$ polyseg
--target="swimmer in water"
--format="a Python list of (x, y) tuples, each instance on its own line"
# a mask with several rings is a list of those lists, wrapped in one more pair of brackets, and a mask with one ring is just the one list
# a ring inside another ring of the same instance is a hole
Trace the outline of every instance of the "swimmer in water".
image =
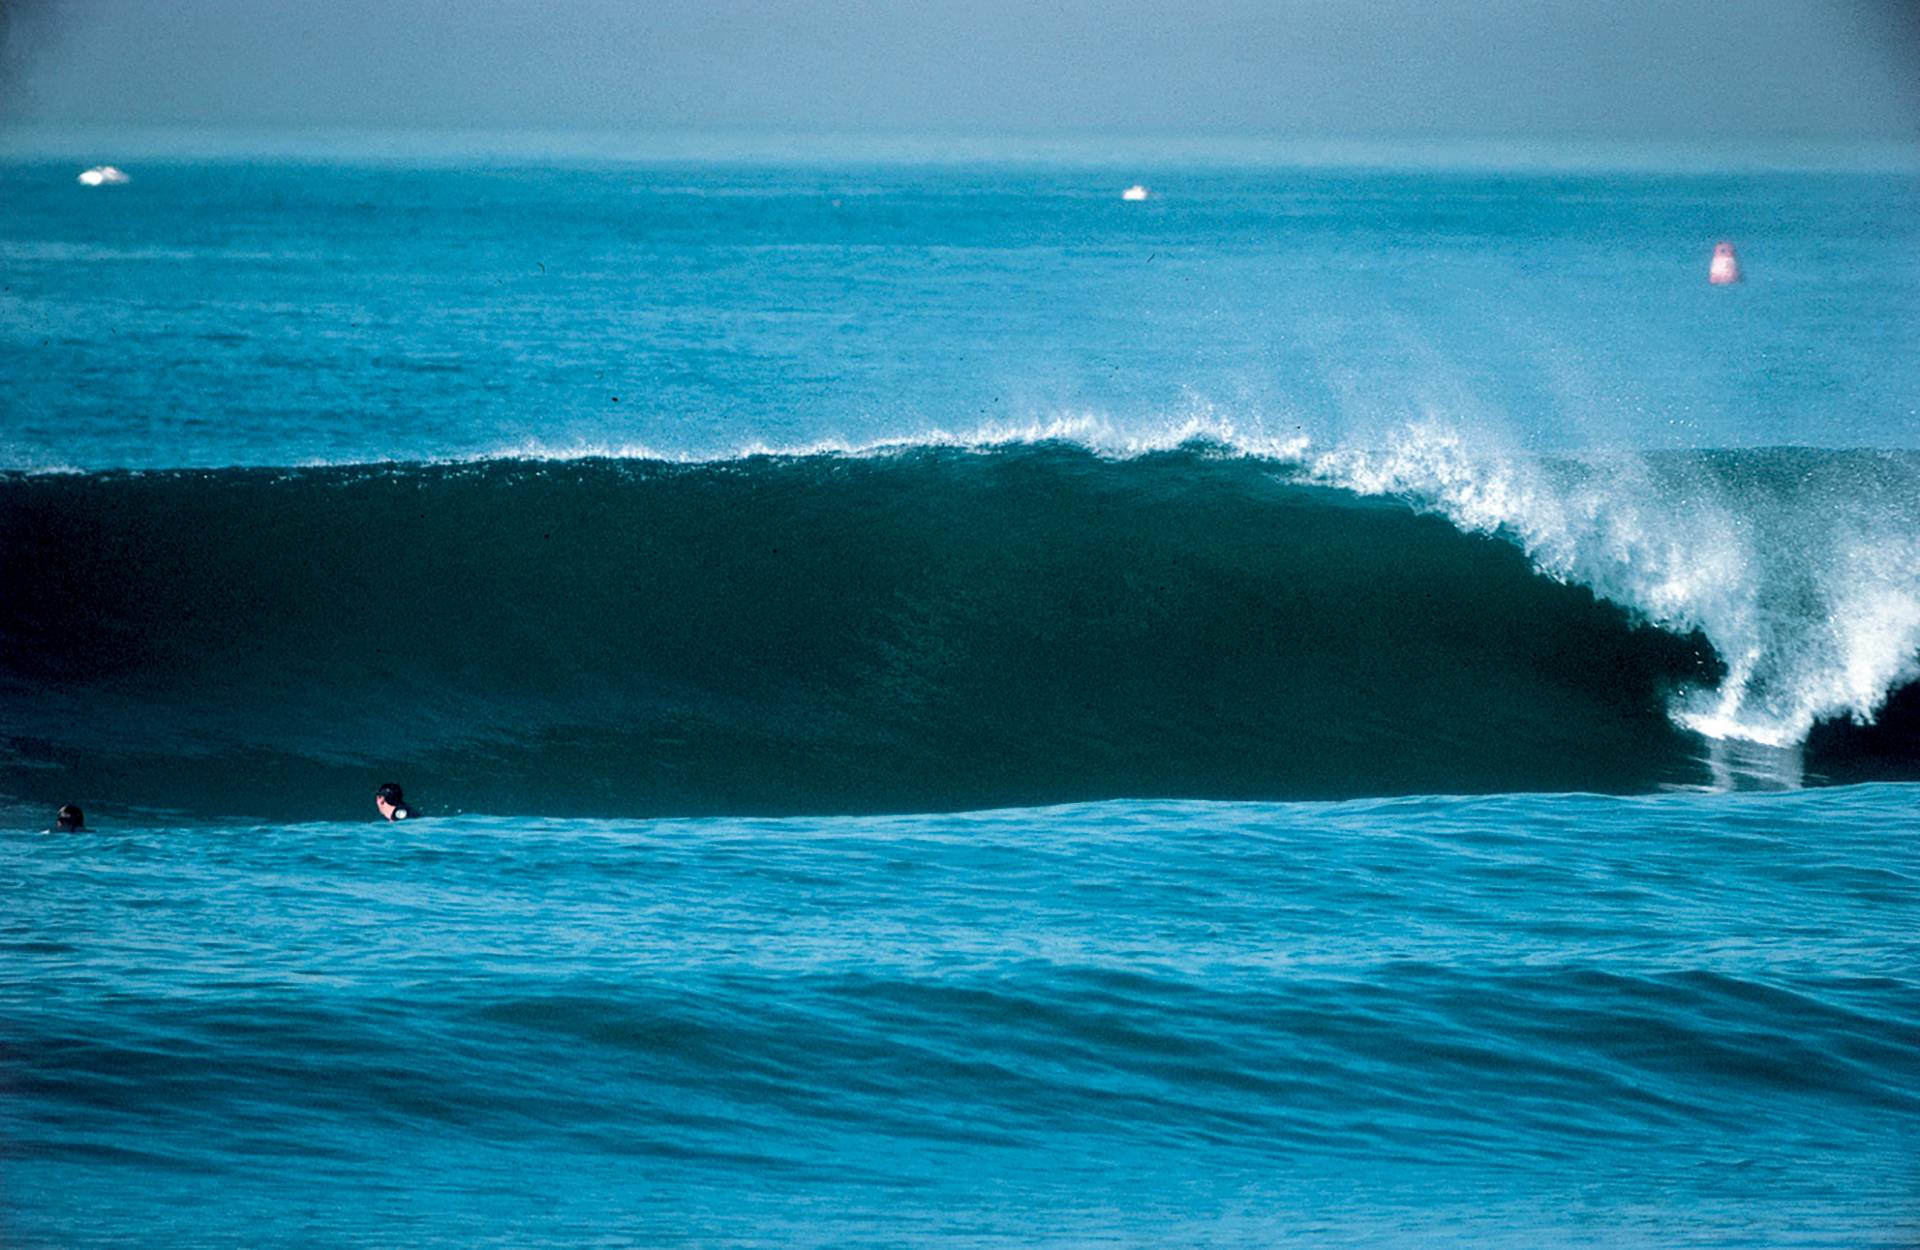
[(56, 814), (55, 832), (76, 832), (85, 831), (84, 816), (81, 808), (70, 804), (61, 807)]
[(383, 818), (389, 821), (400, 821), (412, 818), (414, 814), (406, 802), (401, 787), (396, 783), (384, 783), (375, 791), (376, 806)]

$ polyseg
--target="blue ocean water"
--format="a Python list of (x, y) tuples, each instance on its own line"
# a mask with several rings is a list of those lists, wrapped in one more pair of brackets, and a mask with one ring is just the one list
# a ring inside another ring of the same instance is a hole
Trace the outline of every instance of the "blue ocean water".
[(0, 849), (4, 885), (5, 1233), (9, 1245), (828, 1245), (999, 1244), (1909, 1246), (1920, 1233), (1920, 925), (1920, 823), (1910, 787), (1879, 785), (1772, 795), (1430, 798), (1333, 804), (1109, 803), (946, 816), (644, 822), (462, 816), (403, 825), (119, 826), (86, 837), (8, 838)]
[[(1912, 1245), (1920, 1241), (1920, 421), (1920, 177), (1913, 168), (1588, 167), (1258, 159), (1118, 163), (1100, 155), (741, 158), (123, 156), (78, 149), (0, 160), (0, 886), (0, 1241), (8, 1245)], [(404, 780), (424, 819), (374, 824), (372, 787)], [(1747, 280), (1707, 285), (1718, 240), (1737, 244)], [(86, 807), (91, 833), (42, 834), (62, 802)], [(130, 183), (82, 189), (74, 173), (112, 158)]]
[[(592, 451), (704, 456), (1057, 427), (1124, 445), (1160, 439), (1192, 419), (1257, 438), (1351, 441), (1436, 415), (1514, 447), (1912, 446), (1919, 367), (1912, 347), (1920, 306), (1920, 172), (1534, 172), (1218, 166), (1151, 168), (1035, 164), (387, 163), (153, 160), (126, 187), (76, 187), (75, 157), (9, 163), (0, 198), (6, 280), (0, 334), (15, 374), (0, 448), (16, 467), (226, 466)], [(1733, 291), (1703, 281), (1714, 242), (1735, 241), (1751, 278)], [(1129, 204), (1119, 191), (1142, 178), (1155, 198)]]

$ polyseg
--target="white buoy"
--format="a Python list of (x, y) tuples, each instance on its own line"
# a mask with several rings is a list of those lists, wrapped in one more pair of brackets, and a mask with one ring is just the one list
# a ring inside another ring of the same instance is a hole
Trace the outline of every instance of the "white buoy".
[(92, 187), (107, 185), (121, 185), (130, 182), (130, 177), (123, 171), (111, 165), (103, 165), (90, 168), (79, 174), (77, 180), (81, 185)]
[(1123, 201), (1136, 202), (1148, 200), (1150, 194), (1148, 188), (1141, 184), (1134, 184), (1125, 189), (1122, 194)]
[(1738, 261), (1731, 243), (1723, 241), (1716, 244), (1710, 266), (1709, 279), (1710, 283), (1716, 285), (1726, 285), (1739, 282), (1741, 277)]

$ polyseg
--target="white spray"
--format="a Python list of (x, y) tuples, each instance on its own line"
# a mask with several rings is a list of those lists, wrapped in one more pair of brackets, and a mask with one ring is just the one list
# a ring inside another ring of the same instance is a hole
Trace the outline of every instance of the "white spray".
[(1374, 450), (1332, 450), (1303, 457), (1310, 478), (1365, 494), (1393, 494), (1442, 515), (1464, 531), (1503, 534), (1519, 544), (1544, 574), (1583, 585), (1656, 625), (1680, 631), (1699, 630), (1712, 642), (1729, 670), (1717, 687), (1687, 692), (1672, 708), (1676, 721), (1709, 737), (1787, 746), (1801, 741), (1816, 720), (1844, 715), (1869, 721), (1893, 688), (1920, 675), (1920, 460), (1873, 453), (1741, 453), (1720, 458), (1623, 454), (1550, 460), (1482, 452), (1442, 423), (1429, 421), (1407, 427)]

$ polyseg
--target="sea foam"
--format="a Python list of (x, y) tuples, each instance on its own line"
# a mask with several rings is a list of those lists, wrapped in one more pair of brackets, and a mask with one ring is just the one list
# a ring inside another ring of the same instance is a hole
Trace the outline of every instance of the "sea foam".
[(1920, 675), (1920, 474), (1911, 456), (1783, 451), (1734, 455), (1619, 453), (1544, 460), (1476, 446), (1451, 425), (1433, 420), (1407, 426), (1377, 448), (1315, 451), (1304, 458), (1311, 477), (1363, 494), (1399, 496), (1469, 532), (1501, 535), (1520, 545), (1543, 574), (1585, 587), (1666, 629), (1703, 632), (1727, 665), (1717, 686), (1676, 693), (1671, 710), (1677, 722), (1704, 735), (1785, 746), (1802, 741), (1817, 720), (1844, 717), (1868, 723), (1892, 690)]

